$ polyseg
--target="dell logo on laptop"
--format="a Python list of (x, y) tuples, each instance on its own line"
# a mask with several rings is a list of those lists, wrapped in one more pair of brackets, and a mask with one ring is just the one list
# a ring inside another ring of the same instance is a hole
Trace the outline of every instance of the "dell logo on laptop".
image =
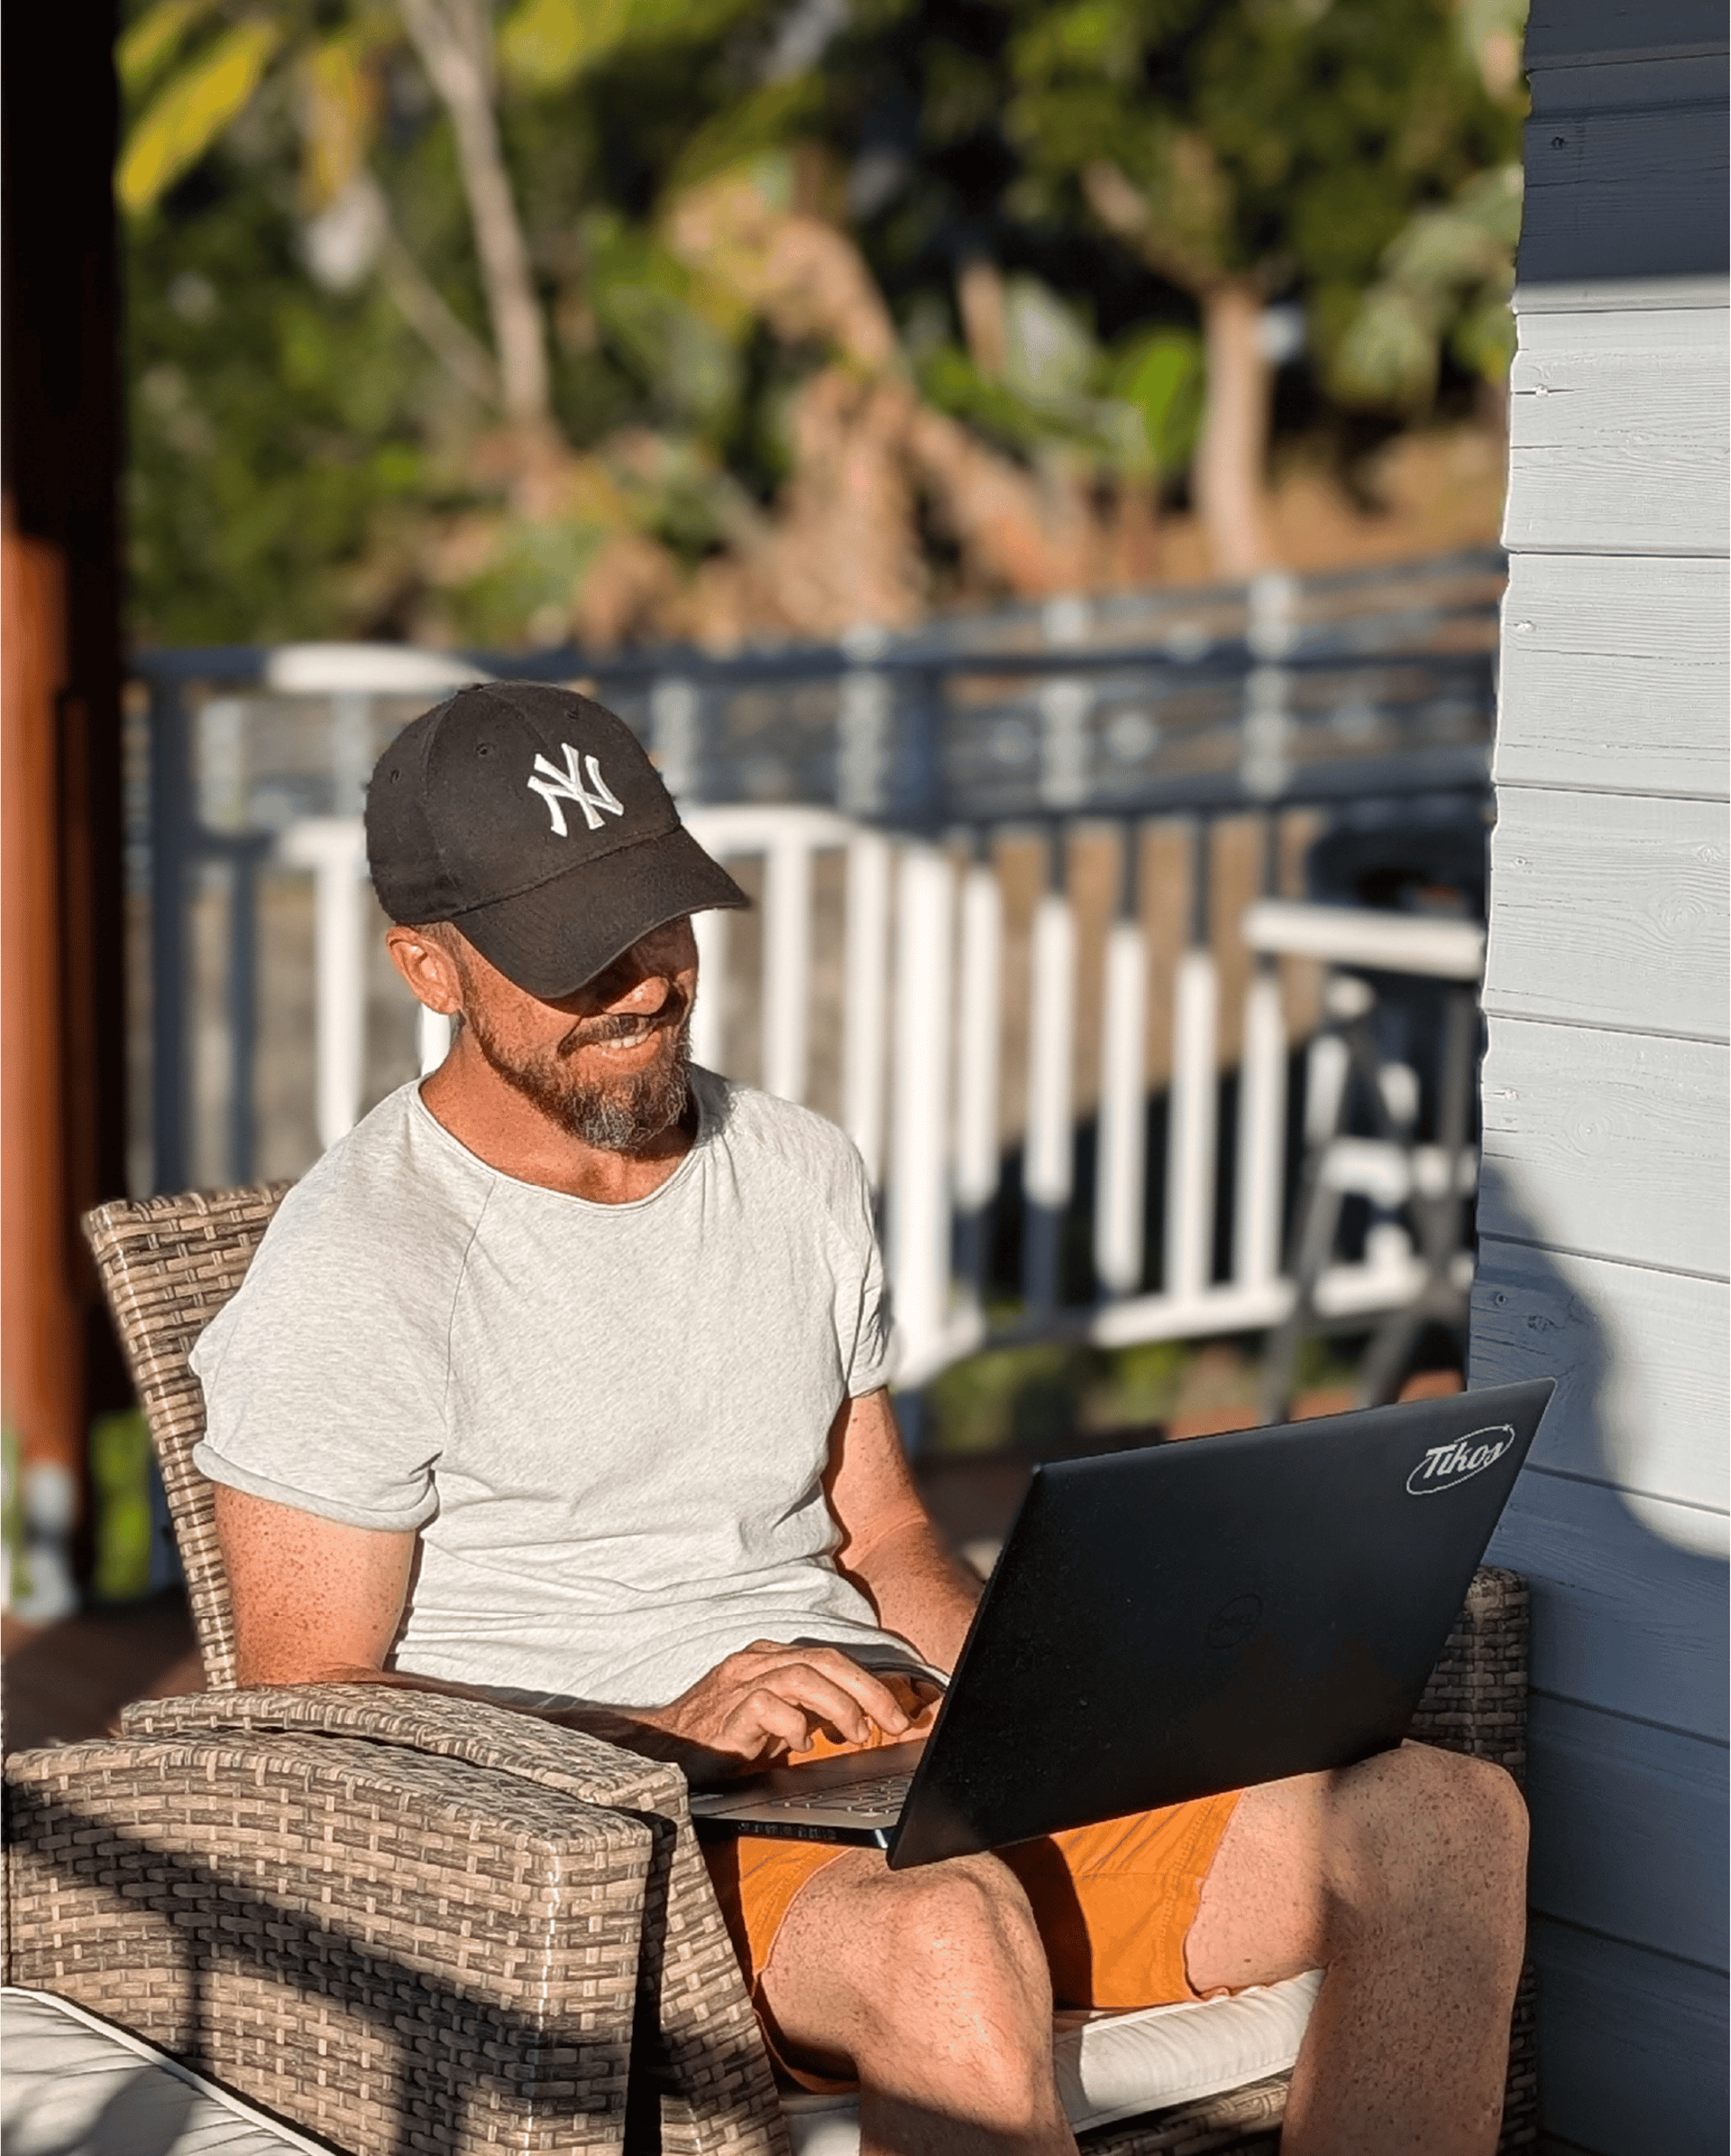
[(1409, 1494), (1421, 1497), (1455, 1487), (1488, 1468), (1502, 1457), (1515, 1439), (1511, 1425), (1486, 1427), (1454, 1442), (1429, 1449), (1407, 1476), (1405, 1487)]
[(1228, 1601), (1215, 1611), (1206, 1626), (1204, 1636), (1210, 1647), (1228, 1648), (1242, 1645), (1255, 1631), (1262, 1613), (1263, 1605), (1260, 1598), (1253, 1593), (1244, 1593)]

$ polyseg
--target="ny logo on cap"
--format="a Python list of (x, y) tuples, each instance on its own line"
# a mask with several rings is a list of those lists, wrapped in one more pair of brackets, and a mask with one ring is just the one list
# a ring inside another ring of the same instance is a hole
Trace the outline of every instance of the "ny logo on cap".
[(582, 808), (589, 831), (601, 828), (603, 810), (622, 817), (625, 810), (603, 780), (595, 755), (588, 755), (582, 759), (589, 780), (586, 787), (579, 769), (578, 753), (570, 743), (563, 743), (565, 767), (563, 771), (546, 757), (537, 754), (532, 769), (536, 773), (526, 781), (527, 788), (538, 794), (549, 807), (552, 831), (562, 838), (569, 835), (562, 802), (569, 801)]

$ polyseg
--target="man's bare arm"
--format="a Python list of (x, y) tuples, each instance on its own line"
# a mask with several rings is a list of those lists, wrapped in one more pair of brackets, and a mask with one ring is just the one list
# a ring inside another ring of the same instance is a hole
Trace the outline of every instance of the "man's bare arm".
[(339, 1523), (218, 1484), (215, 1489), (215, 1519), (234, 1612), (239, 1679), (243, 1684), (288, 1684), (379, 1679), (402, 1618), (417, 1540), (415, 1531), (380, 1532)]
[(533, 1706), (499, 1699), (483, 1688), (389, 1670), (384, 1665), (402, 1622), (417, 1534), (362, 1529), (217, 1484), (215, 1518), (234, 1610), (239, 1683), (245, 1685), (374, 1682), (502, 1704), (705, 1774), (741, 1767), (781, 1750), (804, 1748), (812, 1725), (824, 1721), (863, 1741), (874, 1721), (900, 1735), (909, 1725), (892, 1693), (836, 1649), (761, 1641), (726, 1660), (677, 1699), (659, 1707)]
[(912, 1483), (887, 1391), (880, 1390), (844, 1404), (833, 1427), (826, 1492), (843, 1537), (837, 1564), (869, 1597), (883, 1624), (912, 1643), (923, 1658), (946, 1670), (953, 1668), (982, 1589), (975, 1575), (950, 1554)]

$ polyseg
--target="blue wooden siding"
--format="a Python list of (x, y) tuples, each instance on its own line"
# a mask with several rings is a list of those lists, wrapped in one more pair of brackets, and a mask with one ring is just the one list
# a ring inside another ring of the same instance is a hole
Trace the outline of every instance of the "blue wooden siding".
[(1540, 1969), (1543, 2121), (1552, 2146), (1608, 2156), (1726, 2149), (1727, 1289), (1726, 638), (1726, 30), (1722, 0), (1534, 0), (1526, 50), (1534, 96), (1511, 405), (1510, 547), (1486, 1003), (1485, 1157), (1474, 1324), (1474, 1381), (1555, 1372), (1559, 1397), (1494, 1549), (1534, 1584), (1532, 1763), (1534, 1952)]

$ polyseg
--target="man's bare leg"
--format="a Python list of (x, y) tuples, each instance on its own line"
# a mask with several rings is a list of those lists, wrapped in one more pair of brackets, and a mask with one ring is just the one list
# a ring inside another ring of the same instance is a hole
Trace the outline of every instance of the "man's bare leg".
[[(1338, 1774), (1306, 1776), (1245, 1793), (1212, 1867), (1186, 1944), (1187, 1972), (1199, 1991), (1268, 1982), (1320, 1966), (1328, 1972), (1293, 2079), (1282, 2156), (1488, 2156), (1495, 2143), (1506, 2069), (1507, 2036), (1524, 1934), (1525, 1812), (1508, 1776), (1482, 1763), (1412, 1745)], [(1017, 1880), (989, 1857), (891, 1875), (875, 1852), (842, 1856), (800, 1891), (783, 1926), (762, 1989), (783, 2042), (801, 2058), (861, 2080), (862, 2156), (984, 2156), (990, 2151), (1054, 2156), (1074, 2150), (1050, 2073), (1050, 1986), (1033, 1919)]]
[(1507, 2031), (1525, 1937), (1525, 1812), (1514, 1784), (1499, 1769), (1459, 1756), (1411, 1745), (1339, 1773), (1302, 1777), (1245, 1793), (1217, 1852), (1186, 1946), (1187, 1973), (1197, 1990), (1268, 1981), (1320, 1965), (1327, 1975), (1295, 2072), (1282, 2140), (1283, 2156), (1388, 2156), (1401, 2151), (1431, 2156), (1488, 2156), (1496, 2142), (1507, 2067)]
[(762, 1989), (780, 2037), (801, 2060), (861, 2081), (861, 2156), (1076, 2156), (1052, 2077), (1050, 1982), (1031, 1913), (1016, 1878), (992, 1857), (971, 1858), (893, 1874), (875, 1852), (850, 1851), (817, 1874), (798, 1894), (780, 1931)]

